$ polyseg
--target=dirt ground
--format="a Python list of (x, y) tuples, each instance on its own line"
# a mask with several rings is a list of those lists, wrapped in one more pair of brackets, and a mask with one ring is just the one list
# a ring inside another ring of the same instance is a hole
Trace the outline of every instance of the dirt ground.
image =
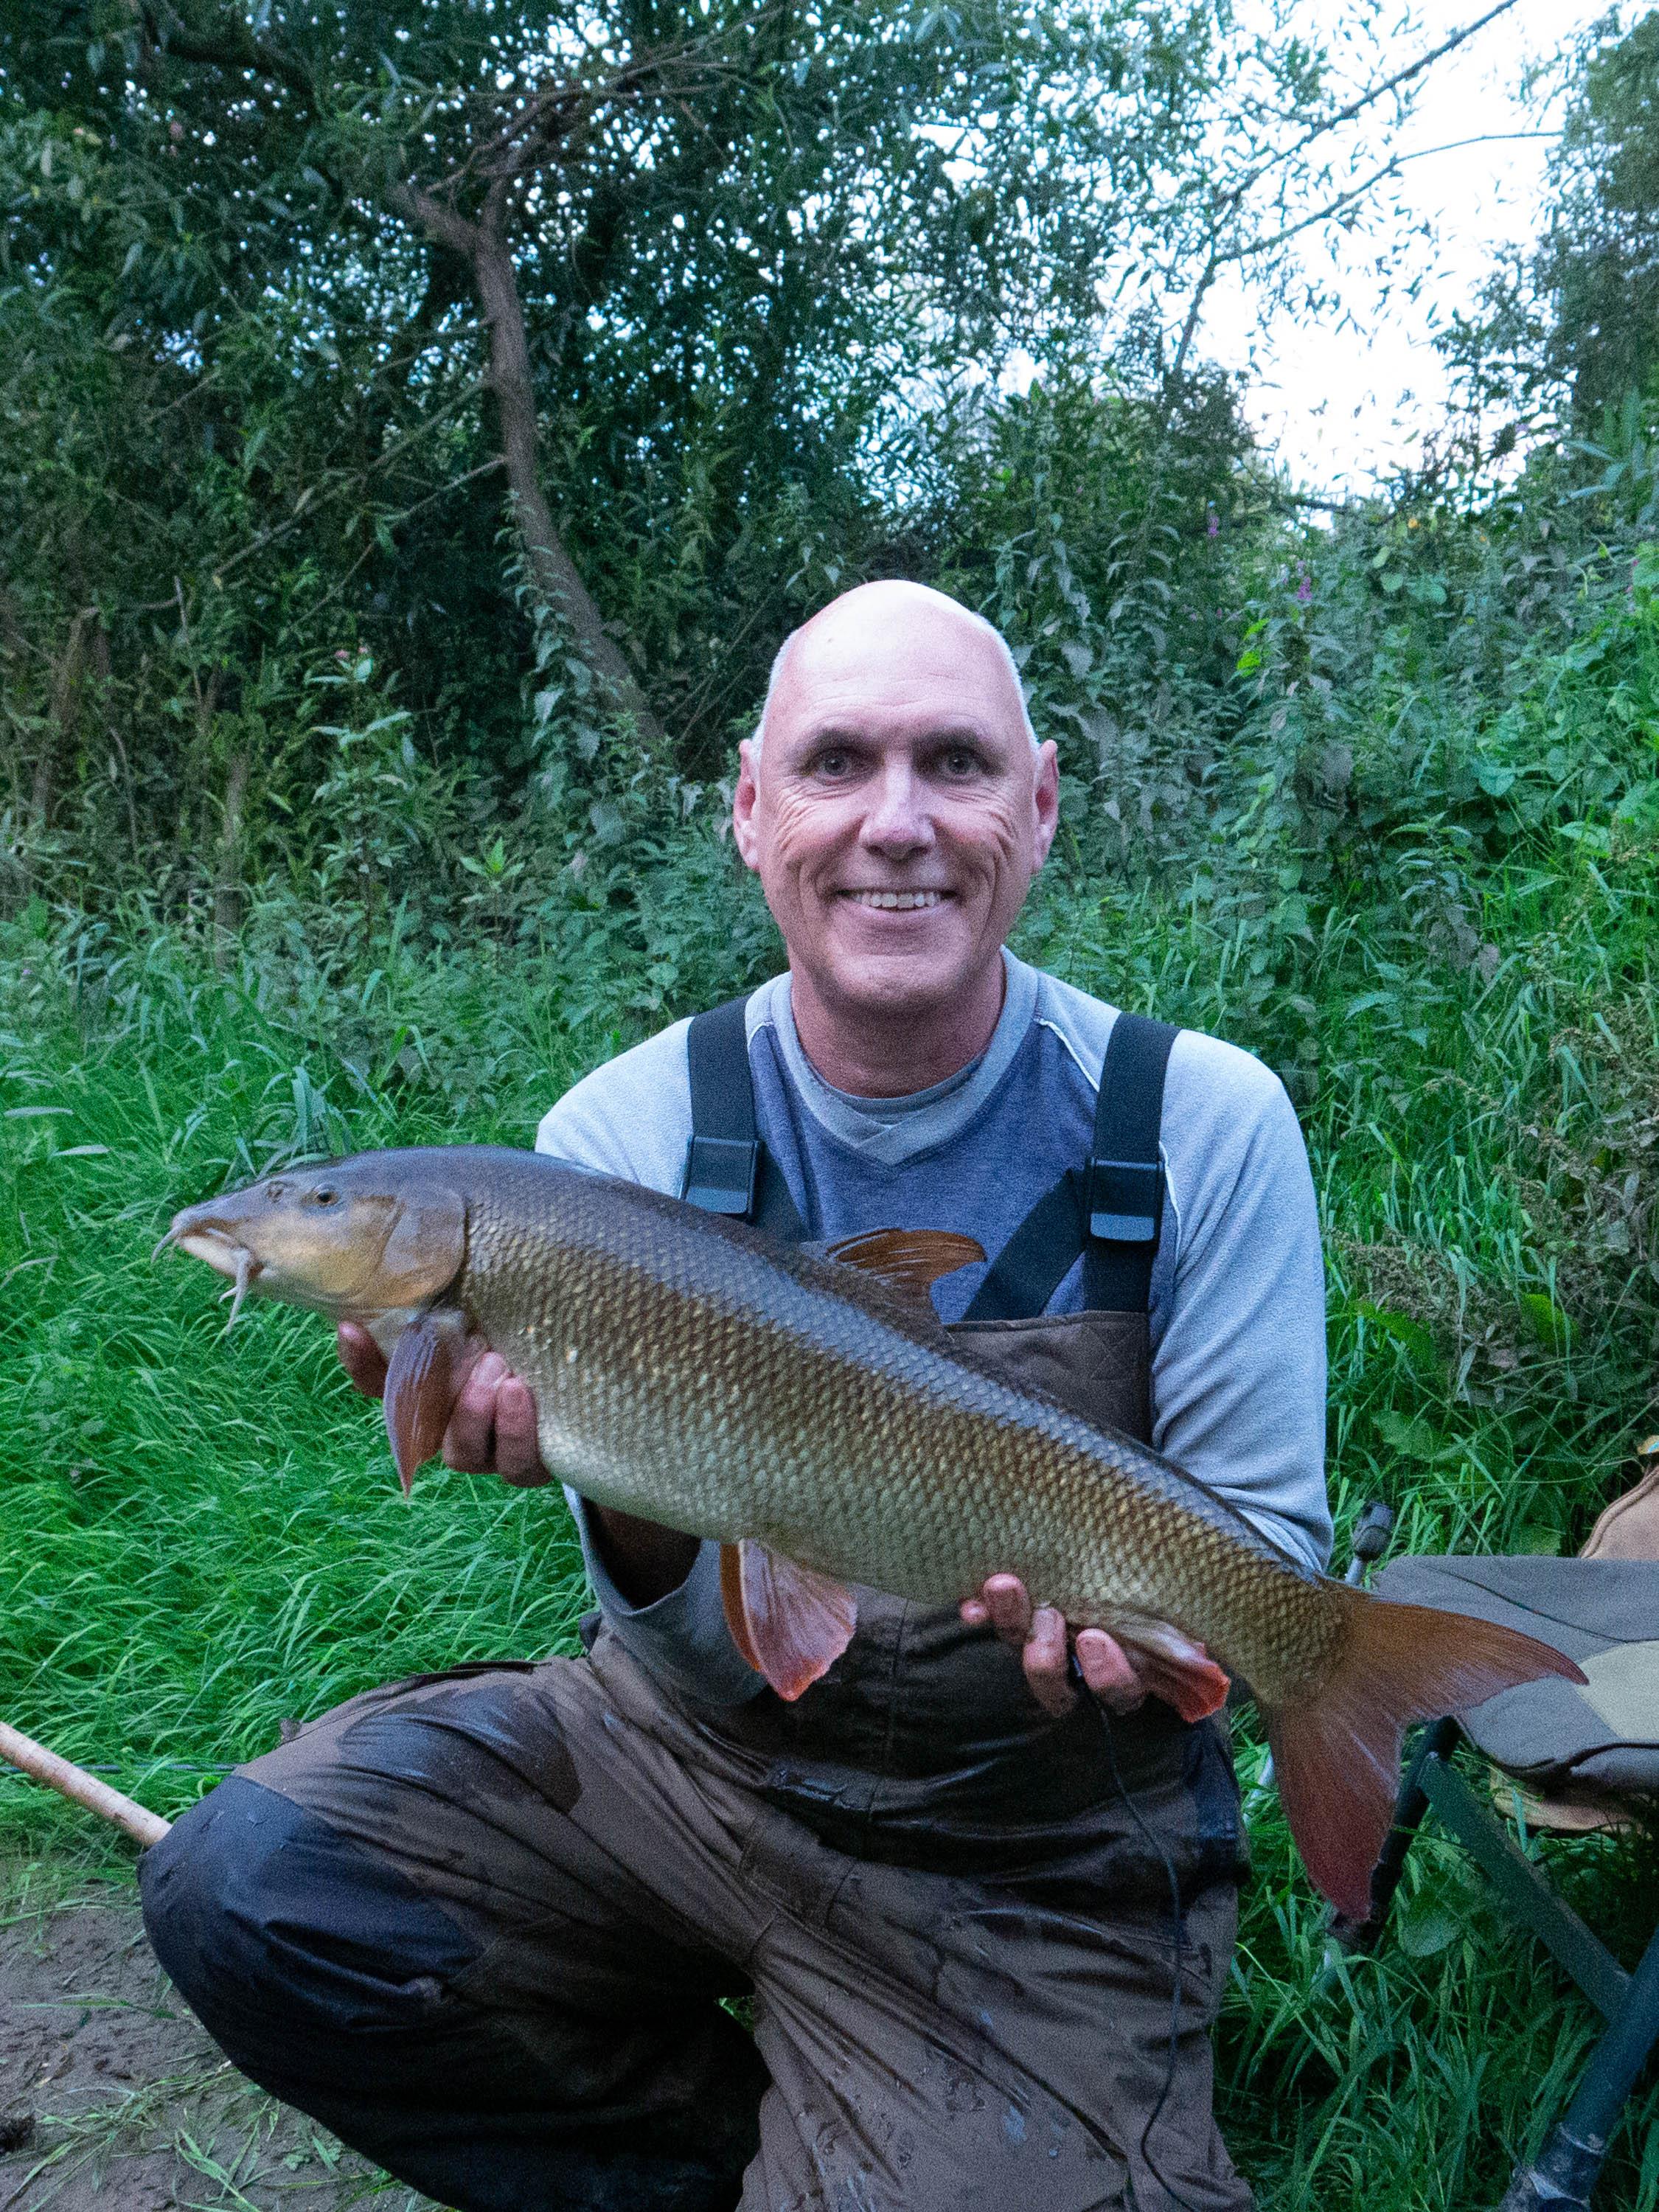
[(429, 2201), (387, 2179), (310, 2122), (260, 2092), (225, 2062), (167, 1984), (144, 1937), (132, 1883), (82, 1879), (66, 1887), (12, 1867), (0, 1888), (0, 2212), (213, 2212), (235, 2206), (246, 2212), (334, 2212), (373, 2200), (376, 2212), (430, 2212)]

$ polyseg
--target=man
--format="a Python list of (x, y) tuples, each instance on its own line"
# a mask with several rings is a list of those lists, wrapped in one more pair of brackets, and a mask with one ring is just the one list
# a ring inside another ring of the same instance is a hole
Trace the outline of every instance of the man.
[[(229, 2053), (255, 2078), (461, 2212), (543, 2207), (938, 2212), (961, 2206), (1229, 2212), (1249, 2203), (1212, 2119), (1209, 2031), (1231, 1957), (1244, 1846), (1224, 1728), (1182, 1723), (1108, 1635), (1076, 1638), (1084, 1698), (1069, 1679), (1066, 1624), (1007, 1574), (942, 1614), (861, 1590), (854, 1640), (823, 1680), (787, 1705), (748, 1668), (724, 1624), (712, 1547), (571, 1498), (604, 1620), (587, 1660), (467, 1669), (356, 1698), (228, 1780), (142, 1863), (147, 1918), (163, 1964)], [(965, 1232), (992, 1256), (934, 1286), (939, 1313), (1010, 1371), (1153, 1442), (1306, 1559), (1324, 1559), (1322, 1284), (1312, 1188), (1295, 1118), (1272, 1075), (1230, 1046), (1124, 1016), (1012, 960), (1003, 943), (1056, 827), (1057, 762), (1032, 736), (1007, 647), (983, 621), (921, 586), (883, 583), (845, 594), (786, 643), (735, 794), (734, 833), (785, 936), (790, 968), (744, 1003), (672, 1028), (580, 1083), (542, 1121), (539, 1147), (802, 1238), (898, 1225)], [(475, 1366), (445, 1441), (450, 1463), (545, 1482), (527, 1390), (489, 1354)], [(384, 1379), (368, 1340), (343, 1328), (341, 1354), (362, 1388)], [(718, 2001), (753, 1992), (752, 2039)]]

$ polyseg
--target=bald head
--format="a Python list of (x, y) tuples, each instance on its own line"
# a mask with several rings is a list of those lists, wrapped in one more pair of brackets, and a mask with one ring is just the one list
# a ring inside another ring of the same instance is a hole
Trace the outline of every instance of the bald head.
[(761, 735), (743, 744), (732, 821), (740, 855), (758, 873), (789, 951), (795, 1026), (811, 1058), (833, 1085), (866, 1096), (899, 1097), (945, 1079), (985, 1047), (1003, 1000), (1002, 943), (1054, 836), (1059, 781), (1054, 744), (1036, 744), (1007, 646), (991, 625), (939, 592), (894, 580), (846, 592), (792, 635), (773, 671)]
[(935, 589), (913, 581), (893, 580), (860, 586), (844, 593), (787, 637), (774, 659), (761, 714), (750, 744), (756, 760), (760, 757), (770, 712), (781, 680), (799, 649), (818, 647), (836, 655), (851, 652), (872, 669), (884, 659), (902, 662), (941, 647), (949, 653), (954, 639), (983, 660), (993, 697), (1006, 698), (1035, 754), (1039, 744), (1029, 716), (1018, 669), (1005, 637), (988, 619)]

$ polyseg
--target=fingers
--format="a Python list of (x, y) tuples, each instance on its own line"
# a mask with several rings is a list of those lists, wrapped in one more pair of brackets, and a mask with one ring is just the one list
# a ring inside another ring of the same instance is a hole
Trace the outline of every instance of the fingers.
[(1058, 1717), (1069, 1711), (1075, 1701), (1075, 1692), (1069, 1681), (1066, 1624), (1062, 1615), (1052, 1607), (1034, 1610), (1022, 1579), (1012, 1574), (998, 1574), (987, 1578), (979, 1598), (963, 1601), (959, 1610), (968, 1626), (990, 1624), (1006, 1647), (1019, 1652), (1028, 1683), (1043, 1709)]
[(1144, 1703), (1146, 1691), (1131, 1658), (1121, 1645), (1102, 1630), (1083, 1629), (1074, 1640), (1079, 1668), (1090, 1690), (1115, 1714), (1127, 1714)]
[[(1022, 1580), (1010, 1573), (988, 1577), (979, 1597), (963, 1601), (960, 1616), (969, 1626), (990, 1624), (1006, 1647), (1019, 1651), (1029, 1686), (1044, 1710), (1059, 1717), (1071, 1710), (1077, 1698), (1071, 1676), (1066, 1626), (1062, 1614), (1051, 1606), (1034, 1609)], [(1129, 1713), (1143, 1703), (1147, 1691), (1126, 1650), (1103, 1630), (1084, 1629), (1074, 1640), (1079, 1669), (1090, 1690), (1115, 1713)]]
[(477, 1360), (453, 1405), (442, 1443), (442, 1456), (446, 1464), (462, 1472), (489, 1472), (493, 1465), (495, 1400), (498, 1385), (509, 1370), (500, 1355), (487, 1350)]
[(1023, 1663), (1027, 1683), (1043, 1710), (1058, 1717), (1070, 1711), (1076, 1702), (1076, 1693), (1070, 1681), (1066, 1626), (1063, 1615), (1055, 1608), (1044, 1606), (1032, 1614), (1030, 1632), (1024, 1645)]
[(512, 1486), (527, 1488), (544, 1486), (554, 1480), (541, 1461), (533, 1395), (520, 1379), (509, 1373), (503, 1377), (496, 1395), (495, 1419), (495, 1468), (497, 1474)]
[(1031, 1625), (1032, 1609), (1024, 1585), (1019, 1577), (1012, 1574), (995, 1574), (986, 1581), (981, 1594), (988, 1616), (1000, 1641), (1009, 1649), (1018, 1650), (1024, 1646)]
[(453, 1406), (441, 1449), (445, 1464), (463, 1472), (497, 1472), (514, 1486), (536, 1487), (552, 1480), (539, 1459), (533, 1395), (496, 1352), (486, 1350), (476, 1361)]
[(386, 1358), (368, 1331), (356, 1322), (342, 1322), (337, 1330), (337, 1351), (354, 1387), (365, 1396), (379, 1399), (383, 1395), (387, 1368)]

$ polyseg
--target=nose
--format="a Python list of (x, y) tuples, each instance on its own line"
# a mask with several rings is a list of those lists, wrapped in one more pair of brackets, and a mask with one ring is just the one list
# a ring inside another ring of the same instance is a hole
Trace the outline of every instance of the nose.
[(933, 846), (934, 836), (925, 781), (917, 775), (908, 755), (886, 757), (870, 792), (870, 803), (861, 829), (860, 842), (865, 848), (890, 860), (910, 857)]

